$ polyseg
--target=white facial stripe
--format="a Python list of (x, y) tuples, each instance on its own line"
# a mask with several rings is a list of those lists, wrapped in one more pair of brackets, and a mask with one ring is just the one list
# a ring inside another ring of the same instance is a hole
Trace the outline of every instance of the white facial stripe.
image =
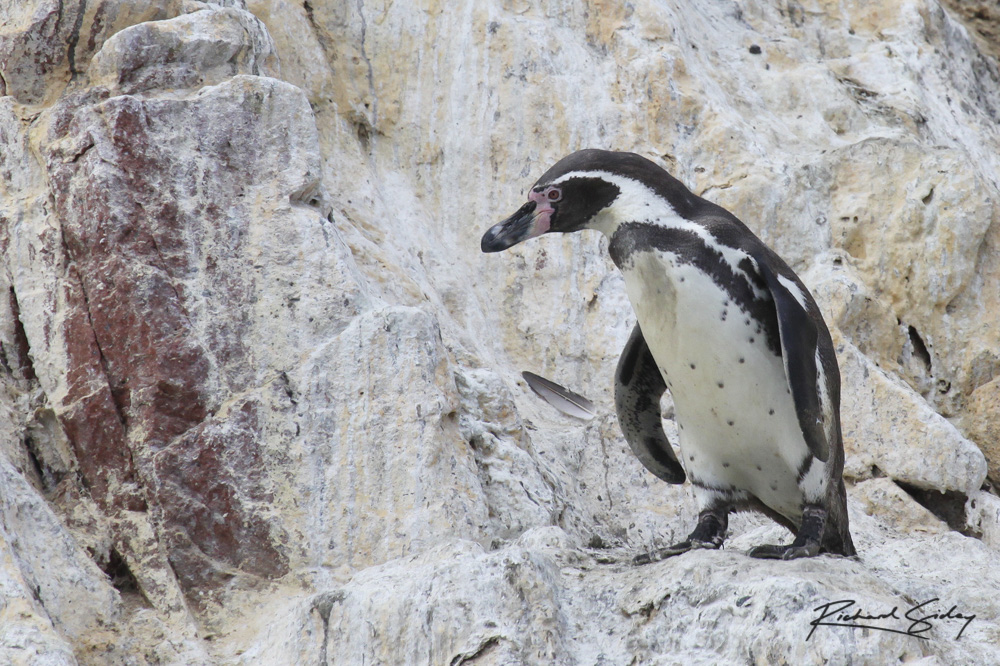
[[(768, 292), (757, 287), (755, 282), (738, 264), (750, 256), (745, 252), (719, 243), (703, 225), (684, 218), (664, 199), (639, 181), (606, 171), (576, 171), (565, 174), (551, 184), (559, 184), (575, 178), (598, 178), (614, 184), (621, 192), (611, 206), (594, 217), (587, 226), (602, 232), (610, 239), (621, 224), (629, 222), (646, 222), (669, 228), (688, 231), (698, 236), (709, 248), (718, 252), (734, 273), (744, 275), (758, 300), (768, 298)], [(796, 288), (795, 294), (801, 295)]]
[(597, 178), (614, 184), (619, 189), (620, 194), (611, 206), (594, 218), (588, 226), (603, 232), (610, 238), (619, 225), (626, 222), (641, 222), (648, 221), (675, 227), (687, 221), (680, 217), (667, 201), (653, 192), (639, 181), (605, 171), (578, 171), (565, 174), (552, 183), (559, 184), (575, 178)]

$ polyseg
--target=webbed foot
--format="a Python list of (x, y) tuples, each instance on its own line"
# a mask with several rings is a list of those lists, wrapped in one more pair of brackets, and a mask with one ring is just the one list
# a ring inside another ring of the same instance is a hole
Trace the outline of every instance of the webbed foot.
[(823, 507), (816, 505), (808, 505), (803, 507), (802, 520), (799, 530), (793, 543), (788, 545), (763, 545), (755, 547), (748, 552), (748, 556), (756, 558), (789, 560), (809, 557), (813, 557), (819, 554), (821, 542), (826, 520), (826, 511)]
[(637, 556), (633, 560), (634, 564), (641, 565), (655, 562), (696, 549), (720, 549), (723, 543), (728, 526), (728, 508), (701, 511), (698, 522), (696, 527), (686, 540), (659, 550)]
[(797, 546), (793, 543), (788, 545), (763, 545), (752, 548), (747, 554), (751, 557), (763, 559), (773, 559), (788, 560), (816, 556), (819, 552), (819, 542), (816, 543)]

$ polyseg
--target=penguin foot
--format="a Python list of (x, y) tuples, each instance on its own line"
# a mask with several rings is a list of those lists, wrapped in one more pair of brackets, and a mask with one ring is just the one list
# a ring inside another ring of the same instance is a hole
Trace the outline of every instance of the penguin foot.
[(748, 552), (748, 556), (763, 559), (775, 559), (788, 560), (817, 556), (820, 551), (820, 546), (826, 520), (826, 510), (818, 505), (804, 505), (802, 512), (802, 520), (799, 530), (793, 543), (788, 545), (764, 545), (755, 547)]
[(640, 565), (652, 563), (693, 550), (702, 549), (720, 549), (724, 538), (720, 537), (716, 540), (710, 541), (702, 541), (690, 538), (686, 540), (658, 550), (636, 556), (633, 560), (633, 564)]
[(686, 540), (659, 550), (637, 556), (633, 560), (634, 564), (641, 565), (655, 562), (696, 549), (720, 549), (723, 543), (728, 526), (728, 509), (722, 508), (700, 511), (697, 526)]
[(816, 556), (819, 552), (819, 542), (796, 546), (795, 544), (783, 545), (764, 545), (758, 546), (750, 550), (747, 554), (751, 557), (763, 559), (772, 559), (789, 560)]

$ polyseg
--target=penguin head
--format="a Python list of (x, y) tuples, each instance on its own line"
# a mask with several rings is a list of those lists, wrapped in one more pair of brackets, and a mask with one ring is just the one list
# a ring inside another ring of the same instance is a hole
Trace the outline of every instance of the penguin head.
[(532, 186), (526, 203), (511, 216), (490, 228), (482, 237), (481, 248), (483, 252), (499, 252), (523, 241), (550, 232), (573, 232), (586, 228), (595, 217), (614, 203), (621, 191), (618, 185), (607, 178), (608, 173), (616, 173), (636, 159), (658, 168), (640, 156), (630, 153), (618, 153), (601, 150), (589, 149), (575, 152), (556, 163)]

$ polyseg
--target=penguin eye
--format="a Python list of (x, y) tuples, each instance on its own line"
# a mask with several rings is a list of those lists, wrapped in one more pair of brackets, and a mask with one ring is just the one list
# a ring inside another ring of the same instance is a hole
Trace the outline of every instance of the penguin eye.
[(548, 190), (545, 195), (547, 199), (551, 202), (557, 202), (562, 198), (562, 194), (560, 188), (553, 187)]

